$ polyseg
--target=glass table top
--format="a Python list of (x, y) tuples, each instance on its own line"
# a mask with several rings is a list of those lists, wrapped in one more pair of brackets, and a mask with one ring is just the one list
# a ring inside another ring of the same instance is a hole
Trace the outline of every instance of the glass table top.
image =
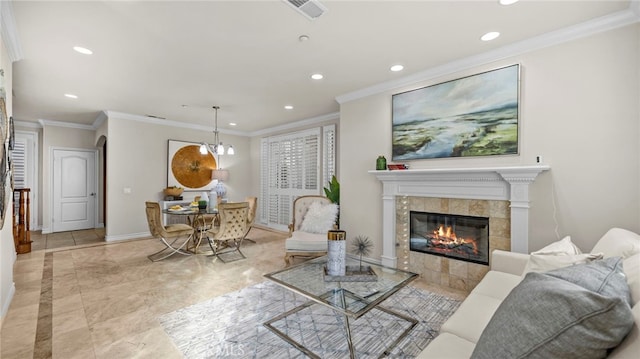
[(374, 272), (376, 276), (364, 276), (367, 281), (357, 281), (355, 277), (363, 280), (362, 276), (354, 276), (334, 277), (325, 275), (325, 268), (328, 257), (324, 256), (265, 275), (265, 277), (283, 286), (316, 302), (353, 317), (358, 318), (416, 278), (418, 274), (373, 263), (362, 261), (362, 265), (357, 257), (347, 256), (347, 268), (354, 272), (368, 269)]
[(180, 215), (185, 215), (200, 214), (204, 215), (209, 214), (217, 214), (219, 210), (215, 209), (200, 209), (196, 207), (190, 207), (184, 206), (180, 208), (182, 209), (170, 209), (172, 208), (162, 210), (162, 213)]

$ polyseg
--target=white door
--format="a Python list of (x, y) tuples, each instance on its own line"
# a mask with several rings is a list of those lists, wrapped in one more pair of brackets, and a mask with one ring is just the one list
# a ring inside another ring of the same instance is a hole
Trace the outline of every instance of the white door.
[(52, 232), (69, 231), (82, 229), (95, 228), (96, 188), (96, 169), (95, 165), (96, 157), (95, 151), (67, 150), (53, 150), (54, 159), (53, 180), (53, 205)]

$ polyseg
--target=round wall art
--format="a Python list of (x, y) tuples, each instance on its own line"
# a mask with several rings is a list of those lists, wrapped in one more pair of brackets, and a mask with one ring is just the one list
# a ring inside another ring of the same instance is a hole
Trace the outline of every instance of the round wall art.
[(170, 160), (170, 166), (171, 172), (179, 184), (187, 189), (199, 189), (204, 187), (211, 183), (212, 170), (216, 169), (216, 161), (212, 154), (208, 153), (204, 155), (199, 152), (199, 145), (193, 145), (181, 146), (172, 156)]

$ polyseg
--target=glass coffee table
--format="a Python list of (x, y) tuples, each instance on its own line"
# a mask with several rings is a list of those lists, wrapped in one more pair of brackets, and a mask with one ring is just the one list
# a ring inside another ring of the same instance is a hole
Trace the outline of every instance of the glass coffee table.
[(417, 324), (417, 320), (379, 305), (386, 299), (419, 276), (415, 273), (363, 261), (361, 267), (358, 258), (347, 256), (347, 276), (342, 277), (335, 277), (329, 276), (324, 272), (328, 257), (324, 256), (265, 275), (265, 277), (284, 287), (311, 300), (271, 319), (264, 323), (265, 327), (310, 357), (315, 358), (321, 358), (310, 350), (275, 327), (272, 324), (312, 305), (323, 305), (335, 311), (344, 315), (344, 319), (347, 342), (351, 358), (355, 358), (355, 351), (351, 335), (350, 320), (356, 320), (373, 309), (379, 310), (409, 322), (409, 327), (381, 353), (380, 357), (387, 356), (390, 352)]

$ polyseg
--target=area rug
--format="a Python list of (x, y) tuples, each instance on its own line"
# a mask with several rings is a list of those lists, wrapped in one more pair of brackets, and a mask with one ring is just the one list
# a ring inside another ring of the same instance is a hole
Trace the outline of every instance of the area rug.
[[(165, 331), (187, 359), (206, 358), (306, 358), (304, 354), (263, 326), (264, 322), (299, 305), (306, 303), (307, 299), (281, 287), (272, 282), (267, 281), (163, 315), (160, 320)], [(381, 304), (390, 309), (417, 319), (420, 323), (394, 348), (389, 358), (412, 358), (422, 351), (437, 334), (442, 324), (459, 306), (460, 302), (442, 295), (407, 286)], [(275, 326), (322, 358), (348, 358), (349, 354), (343, 316), (321, 305), (313, 305), (273, 324)], [(379, 310), (374, 309), (356, 320), (350, 319), (352, 336), (357, 358), (377, 358), (410, 324)]]

